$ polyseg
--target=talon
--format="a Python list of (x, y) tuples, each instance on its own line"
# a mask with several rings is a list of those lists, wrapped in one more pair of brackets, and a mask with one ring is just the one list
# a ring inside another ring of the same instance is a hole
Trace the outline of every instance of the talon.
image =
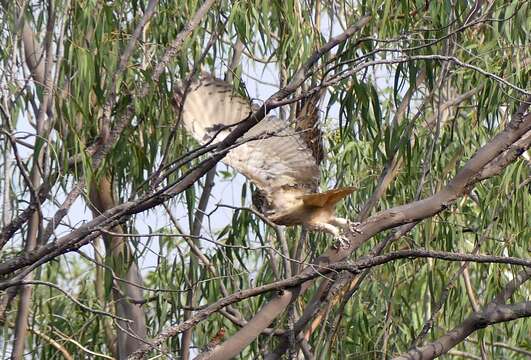
[(359, 222), (350, 222), (349, 220), (348, 227), (350, 230), (351, 231), (360, 234), (362, 234), (362, 232), (359, 228), (359, 226), (362, 224)]
[(336, 239), (336, 241), (333, 247), (334, 247), (334, 249), (338, 250), (342, 248), (349, 248), (351, 244), (349, 239), (347, 237), (343, 236), (337, 236)]

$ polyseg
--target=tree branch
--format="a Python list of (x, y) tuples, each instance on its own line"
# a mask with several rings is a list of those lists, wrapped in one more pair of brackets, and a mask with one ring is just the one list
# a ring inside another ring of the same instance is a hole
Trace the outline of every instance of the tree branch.
[(527, 268), (508, 284), (502, 292), (489, 304), (482, 310), (474, 313), (466, 319), (459, 325), (434, 342), (418, 348), (412, 349), (407, 353), (394, 358), (393, 360), (425, 360), (435, 358), (447, 352), (465, 339), (471, 334), (477, 330), (493, 324), (514, 320), (519, 318), (531, 316), (531, 301), (515, 304), (508, 305), (504, 304), (517, 288), (531, 277), (531, 269)]
[[(70, 251), (90, 242), (99, 235), (97, 227), (111, 227), (117, 224), (124, 222), (126, 217), (134, 213), (133, 209), (137, 207), (140, 212), (146, 209), (139, 204), (146, 203), (146, 198), (142, 198), (134, 202), (127, 202), (107, 211), (78, 229), (83, 231), (74, 234), (70, 234), (57, 240), (54, 244), (47, 244), (35, 251), (26, 253), (22, 256), (4, 262), (0, 266), (15, 267), (9, 272), (34, 263), (33, 268), (52, 259), (59, 254)], [(167, 54), (175, 54), (186, 38), (199, 24), (215, 0), (207, 0), (176, 38), (167, 50), (161, 61), (156, 67), (150, 83), (146, 83), (139, 92), (139, 96), (146, 96), (152, 83), (158, 81), (163, 70), (169, 63), (172, 57)], [(98, 167), (105, 156), (118, 139), (133, 115), (135, 105), (131, 104), (120, 117), (105, 142), (99, 141), (87, 149), (88, 153), (92, 155), (92, 164), (94, 168)], [(32, 213), (34, 209), (30, 207), (1, 231), (0, 244), (17, 230)], [(157, 201), (149, 202), (151, 208), (163, 202), (159, 197)], [(118, 220), (114, 219), (117, 215), (125, 218)], [(88, 223), (95, 227), (87, 227)], [(190, 186), (191, 182), (182, 191)], [(208, 171), (209, 167), (204, 173)]]
[[(506, 129), (493, 138), (490, 142), (477, 151), (475, 155), (471, 158), (448, 185), (439, 192), (425, 199), (413, 202), (409, 204), (396, 207), (376, 214), (360, 225), (360, 234), (352, 234), (350, 246), (338, 249), (331, 249), (315, 260), (315, 266), (328, 266), (344, 259), (362, 244), (376, 234), (384, 230), (404, 224), (418, 221), (432, 216), (444, 210), (459, 197), (468, 192), (472, 185), (471, 181), (474, 175), (489, 162), (515, 142), (524, 134), (531, 129), (531, 114), (524, 114), (530, 104), (531, 95), (518, 109)], [(241, 349), (241, 345), (226, 353), (223, 351), (225, 344), (235, 337), (234, 342), (245, 343), (238, 340), (238, 336), (244, 337), (247, 343), (252, 342), (251, 335), (257, 336), (259, 332), (255, 334), (259, 328), (256, 324), (266, 327), (286, 308), (293, 299), (303, 293), (309, 286), (309, 282), (302, 285), (300, 289), (288, 290), (270, 300), (249, 322), (250, 326), (242, 329), (213, 352), (212, 359), (216, 359), (218, 355), (222, 357), (229, 356), (237, 349)], [(313, 267), (309, 267), (300, 275), (313, 271)], [(230, 342), (228, 348), (233, 346)], [(252, 334), (249, 328), (253, 329)]]
[[(411, 258), (433, 258), (450, 261), (471, 261), (481, 263), (499, 263), (526, 266), (531, 268), (531, 260), (517, 258), (482, 255), (474, 255), (419, 249), (417, 250), (404, 250), (370, 258), (362, 258), (354, 262), (339, 262), (328, 266), (318, 267), (312, 267), (310, 271), (306, 271), (302, 273), (283, 280), (257, 287), (243, 290), (224, 298), (209, 306), (199, 311), (190, 319), (177, 325), (171, 327), (162, 332), (153, 340), (149, 346), (145, 346), (130, 356), (129, 360), (141, 359), (147, 352), (163, 343), (166, 339), (174, 336), (194, 326), (208, 317), (226, 306), (267, 292), (274, 291), (284, 290), (297, 287), (302, 284), (318, 277), (331, 273), (335, 273), (345, 270), (356, 274), (365, 269), (384, 264), (398, 259)], [(220, 356), (215, 354), (211, 354), (211, 356)], [(286, 292), (282, 291), (280, 296)]]

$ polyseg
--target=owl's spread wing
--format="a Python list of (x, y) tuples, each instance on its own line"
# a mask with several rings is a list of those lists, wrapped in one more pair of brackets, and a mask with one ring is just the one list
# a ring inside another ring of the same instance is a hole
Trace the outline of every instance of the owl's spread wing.
[(324, 95), (325, 91), (323, 88), (322, 90), (312, 94), (297, 104), (296, 118), (297, 130), (302, 131), (302, 136), (305, 142), (312, 152), (317, 164), (320, 164), (324, 157), (322, 138), (322, 133), (319, 126), (319, 103)]
[[(222, 161), (231, 166), (255, 183), (259, 188), (270, 194), (279, 188), (286, 186), (313, 188), (317, 185), (319, 178), (319, 169), (310, 149), (301, 135), (286, 123), (275, 117), (268, 116), (246, 133), (240, 140), (242, 144), (231, 150)], [(191, 85), (183, 105), (182, 119), (185, 129), (202, 145), (216, 135), (216, 142), (221, 140), (229, 134), (232, 126), (247, 118), (251, 112), (251, 106), (249, 100), (236, 94), (231, 86), (226, 82), (208, 77), (204, 77)]]

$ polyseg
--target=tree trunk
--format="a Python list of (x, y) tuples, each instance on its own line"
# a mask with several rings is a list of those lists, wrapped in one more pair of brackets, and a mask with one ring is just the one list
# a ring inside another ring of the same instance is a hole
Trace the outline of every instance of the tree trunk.
[[(117, 351), (118, 359), (125, 359), (142, 345), (146, 335), (145, 315), (140, 304), (135, 304), (129, 300), (143, 301), (142, 279), (137, 265), (132, 254), (131, 248), (125, 237), (120, 236), (104, 235), (107, 261), (116, 277), (125, 281), (120, 281), (113, 277), (112, 286), (112, 298), (115, 305), (115, 311), (117, 316), (131, 320), (133, 323), (117, 320)], [(113, 195), (112, 183), (109, 177), (105, 176), (98, 181), (92, 183), (90, 195), (92, 213), (96, 216), (116, 205)], [(125, 233), (120, 225), (111, 230), (116, 233)]]

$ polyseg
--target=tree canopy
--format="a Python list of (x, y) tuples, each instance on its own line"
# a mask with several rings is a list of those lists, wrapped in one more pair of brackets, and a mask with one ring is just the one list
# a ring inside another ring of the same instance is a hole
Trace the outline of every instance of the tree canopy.
[[(14, 359), (141, 358), (225, 359), (230, 358), (380, 359), (489, 358), (526, 359), (531, 356), (530, 248), (531, 91), (529, 85), (531, 62), (530, 2), (526, 0), (482, 1), (324, 1), (196, 1), (0, 0), (0, 200), (0, 319), (3, 325), (1, 354)], [(249, 129), (271, 114), (297, 129), (300, 124), (299, 109), (310, 99), (317, 99), (319, 119), (315, 131), (322, 135), (321, 190), (353, 185), (357, 190), (337, 206), (339, 215), (359, 224), (359, 232), (348, 233), (348, 244), (338, 244), (332, 236), (305, 228), (276, 226), (252, 203), (255, 186), (221, 161)], [(253, 100), (255, 110), (224, 138), (201, 146), (181, 127), (181, 103), (174, 97), (204, 72), (229, 82), (239, 94)]]

